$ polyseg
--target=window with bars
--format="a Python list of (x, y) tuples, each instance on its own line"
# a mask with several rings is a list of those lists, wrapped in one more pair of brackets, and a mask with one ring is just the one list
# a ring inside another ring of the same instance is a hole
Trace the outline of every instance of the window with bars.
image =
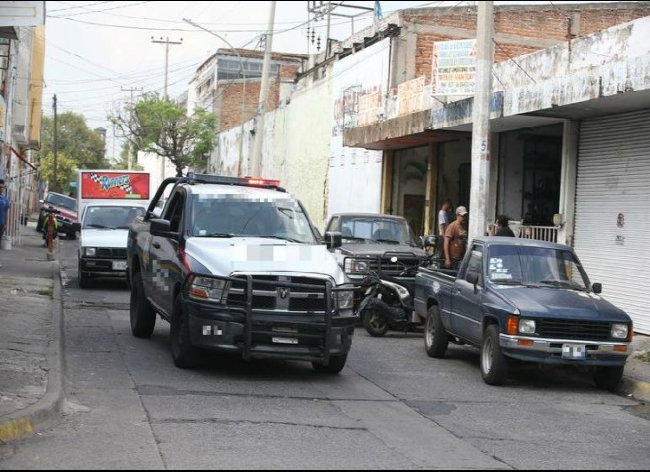
[[(218, 60), (217, 71), (217, 80), (234, 80), (244, 78), (242, 75), (240, 61), (236, 58), (221, 58)], [(263, 61), (260, 59), (243, 58), (243, 66), (247, 79), (252, 78), (261, 78), (262, 74)], [(278, 75), (280, 64), (276, 63), (271, 63), (271, 75)]]

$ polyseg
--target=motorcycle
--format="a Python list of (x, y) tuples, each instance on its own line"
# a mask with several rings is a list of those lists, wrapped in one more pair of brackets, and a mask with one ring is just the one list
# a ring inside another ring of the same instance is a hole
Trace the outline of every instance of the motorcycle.
[(43, 223), (41, 230), (44, 243), (44, 247), (48, 247), (48, 238), (49, 234), (48, 221), (50, 217), (53, 219), (53, 231), (52, 240), (58, 239), (58, 223), (56, 219), (56, 215), (58, 215), (62, 212), (51, 207), (44, 210), (45, 215)]
[[(417, 328), (423, 326), (423, 321), (413, 321), (414, 307), (413, 303), (414, 287), (406, 287), (404, 282), (387, 276), (381, 276), (376, 272), (368, 271), (361, 286), (365, 291), (364, 297), (359, 306), (358, 313), (365, 329), (373, 337), (383, 337), (391, 329), (406, 332), (416, 332)], [(405, 268), (399, 277), (415, 278), (418, 268), (431, 265), (433, 258), (428, 258), (418, 265)], [(390, 261), (397, 264), (398, 258), (394, 257)]]

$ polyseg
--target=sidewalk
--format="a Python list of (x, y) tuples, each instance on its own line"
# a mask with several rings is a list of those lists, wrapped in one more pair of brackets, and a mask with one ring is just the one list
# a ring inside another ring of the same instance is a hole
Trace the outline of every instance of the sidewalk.
[(57, 417), (63, 399), (61, 349), (61, 286), (58, 262), (47, 262), (42, 237), (35, 232), (35, 227), (33, 223), (25, 231), (22, 245), (13, 247), (11, 251), (0, 251), (0, 314), (0, 441), (6, 442), (30, 435), (37, 426), (42, 426)]
[(629, 358), (625, 371), (625, 376), (623, 384), (623, 391), (634, 396), (639, 400), (650, 403), (650, 337), (636, 334), (633, 343), (634, 351), (633, 355)]

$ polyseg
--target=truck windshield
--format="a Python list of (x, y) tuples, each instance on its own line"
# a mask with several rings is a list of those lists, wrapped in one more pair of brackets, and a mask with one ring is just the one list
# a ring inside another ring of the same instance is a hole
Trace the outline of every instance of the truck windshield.
[(83, 229), (129, 229), (130, 225), (136, 217), (143, 217), (147, 211), (142, 207), (122, 206), (116, 207), (93, 207), (91, 206), (86, 209), (83, 224)]
[(388, 243), (389, 244), (400, 244), (418, 247), (417, 241), (413, 233), (408, 224), (405, 220), (371, 217), (343, 217), (341, 223), (341, 229), (344, 243), (353, 243), (358, 242), (374, 244)]
[(48, 204), (61, 207), (76, 212), (77, 210), (77, 201), (71, 198), (56, 194), (49, 194), (45, 200), (45, 203)]
[(264, 200), (247, 198), (240, 195), (209, 197), (196, 195), (192, 204), (191, 227), (191, 234), (195, 237), (259, 237), (284, 240), (298, 243), (311, 244), (317, 244), (314, 234), (307, 216), (297, 201), (288, 199), (278, 200)]
[(495, 285), (517, 284), (581, 290), (588, 290), (589, 284), (586, 274), (572, 252), (558, 249), (517, 246), (497, 246), (490, 247), (487, 271), (489, 281)]

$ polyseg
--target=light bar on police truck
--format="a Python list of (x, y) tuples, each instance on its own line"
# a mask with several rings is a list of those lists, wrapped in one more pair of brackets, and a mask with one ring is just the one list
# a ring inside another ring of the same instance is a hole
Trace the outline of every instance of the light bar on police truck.
[(280, 181), (278, 180), (259, 179), (249, 178), (244, 179), (246, 180), (248, 184), (253, 186), (272, 187), (279, 187), (280, 185)]

